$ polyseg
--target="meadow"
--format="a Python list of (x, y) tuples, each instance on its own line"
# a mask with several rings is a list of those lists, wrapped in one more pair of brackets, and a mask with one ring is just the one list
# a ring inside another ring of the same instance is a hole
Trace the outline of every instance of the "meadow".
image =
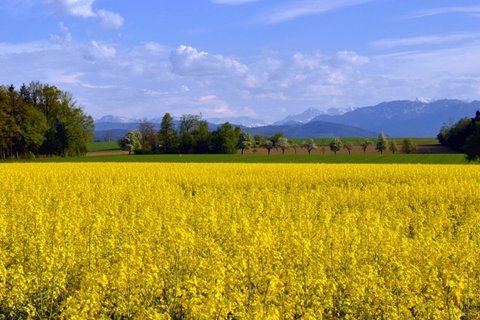
[(93, 163), (98, 162), (153, 163), (313, 163), (311, 164), (320, 163), (344, 163), (397, 164), (405, 163), (418, 164), (467, 164), (464, 154), (387, 154), (382, 155), (378, 154), (340, 154), (335, 155), (331, 154), (313, 154), (309, 156), (308, 154), (289, 154), (287, 155), (275, 154), (269, 156), (264, 154), (247, 154), (243, 155), (237, 154), (233, 155), (225, 154), (198, 154), (176, 155), (148, 155), (102, 154), (97, 156), (54, 158), (37, 158), (32, 162), (57, 162), (72, 163), (89, 162)]
[(289, 148), (283, 155), (281, 149), (273, 149), (268, 156), (265, 148), (253, 148), (245, 151), (245, 155), (238, 154), (181, 154), (167, 155), (163, 154), (139, 155), (130, 155), (126, 152), (120, 150), (116, 142), (93, 142), (88, 145), (89, 152), (86, 157), (48, 158), (38, 158), (33, 160), (37, 162), (164, 162), (197, 163), (345, 163), (398, 164), (402, 163), (423, 164), (463, 164), (467, 163), (463, 154), (453, 152), (440, 146), (434, 138), (413, 138), (419, 148), (418, 153), (408, 154), (397, 153), (392, 155), (389, 150), (381, 154), (375, 150), (374, 146), (369, 146), (366, 152), (358, 145), (363, 140), (359, 138), (342, 138), (346, 142), (351, 142), (354, 146), (350, 155), (345, 149), (340, 151), (335, 155), (328, 149), (329, 138), (318, 138), (316, 141), (318, 148), (312, 151), (310, 156), (304, 148)]
[(475, 165), (353, 164), (103, 163), (16, 163), (0, 164), (0, 318), (13, 319), (336, 319), (475, 319), (480, 318), (480, 215), (478, 211), (480, 172)]

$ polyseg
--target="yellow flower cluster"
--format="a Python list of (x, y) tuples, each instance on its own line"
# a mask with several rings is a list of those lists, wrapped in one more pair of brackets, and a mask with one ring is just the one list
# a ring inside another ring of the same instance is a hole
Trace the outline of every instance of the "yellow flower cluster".
[(248, 164), (5, 164), (0, 166), (0, 319), (333, 319), (480, 319), (480, 169), (474, 166), (405, 165)]

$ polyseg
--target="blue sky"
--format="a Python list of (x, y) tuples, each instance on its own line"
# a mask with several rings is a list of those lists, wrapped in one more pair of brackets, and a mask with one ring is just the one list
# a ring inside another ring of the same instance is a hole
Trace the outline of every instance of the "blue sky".
[(55, 85), (63, 90), (71, 92), (79, 105), (96, 118), (109, 114), (134, 118), (155, 118), (169, 112), (176, 116), (186, 113), (201, 113), (204, 118), (246, 116), (273, 121), (312, 107), (324, 110), (331, 108), (347, 109), (397, 99), (429, 99), (456, 98), (469, 100), (478, 99), (480, 92), (480, 5), (479, 1), (443, 0), (207, 0), (1, 0), (0, 5), (0, 83), (19, 85), (35, 80)]

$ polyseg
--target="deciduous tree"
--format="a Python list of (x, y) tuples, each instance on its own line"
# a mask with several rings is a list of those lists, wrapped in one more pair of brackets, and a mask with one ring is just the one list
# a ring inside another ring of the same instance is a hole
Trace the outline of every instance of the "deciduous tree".
[(388, 145), (388, 141), (385, 136), (383, 132), (381, 132), (378, 137), (376, 145), (376, 150), (382, 154), (387, 149)]
[(335, 138), (330, 142), (329, 146), (331, 151), (336, 155), (337, 152), (342, 149), (343, 144), (340, 138)]
[(278, 148), (280, 148), (282, 151), (282, 155), (286, 154), (285, 153), (285, 150), (289, 148), (290, 147), (289, 140), (286, 138), (282, 136), (281, 138), (280, 136), (276, 144)]
[(307, 140), (309, 141), (304, 142), (302, 146), (306, 149), (309, 155), (311, 154), (311, 150), (312, 151), (317, 148), (317, 147), (314, 140), (312, 139)]
[(403, 153), (409, 154), (415, 151), (416, 150), (416, 146), (415, 142), (411, 139), (409, 138), (407, 138), (403, 140), (401, 149)]
[(178, 152), (179, 141), (176, 129), (175, 128), (172, 116), (167, 112), (163, 117), (160, 125), (160, 129), (158, 135), (159, 151), (162, 153), (174, 153)]

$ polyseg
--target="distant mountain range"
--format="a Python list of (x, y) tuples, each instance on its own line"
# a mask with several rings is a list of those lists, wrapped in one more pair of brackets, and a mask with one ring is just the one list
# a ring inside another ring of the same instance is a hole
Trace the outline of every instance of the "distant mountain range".
[(480, 110), (480, 101), (476, 101), (468, 102), (460, 100), (450, 100), (445, 99), (431, 102), (417, 101), (400, 101), (384, 102), (375, 106), (359, 108), (341, 115), (320, 115), (313, 119), (313, 121), (324, 121), (341, 124), (346, 124), (362, 128), (370, 131), (379, 132), (383, 131), (387, 135), (399, 137), (429, 137), (436, 136), (443, 124), (455, 122), (464, 117), (473, 117), (476, 110)]
[[(290, 115), (283, 119), (272, 124), (268, 124), (264, 121), (248, 117), (222, 118), (205, 119), (209, 122), (209, 129), (214, 130), (221, 124), (227, 121), (235, 125), (241, 126), (244, 131), (254, 134), (271, 135), (281, 131), (285, 136), (293, 138), (298, 137), (306, 138), (313, 137), (345, 137), (349, 136), (372, 137), (377, 136), (382, 130), (387, 136), (400, 137), (435, 137), (444, 123), (452, 123), (464, 117), (472, 117), (476, 110), (480, 110), (480, 101), (469, 102), (460, 100), (445, 99), (431, 102), (421, 101), (399, 101), (383, 102), (378, 105), (358, 108), (341, 114), (342, 110), (338, 109), (330, 109), (325, 112), (311, 107), (298, 115)], [(108, 139), (118, 139), (128, 131), (136, 129), (141, 120), (108, 115), (95, 121), (96, 131), (94, 136), (95, 140), (104, 140), (108, 135)], [(150, 120), (158, 129), (161, 118)]]
[(297, 124), (307, 123), (311, 121), (318, 116), (325, 115), (337, 115), (345, 113), (348, 111), (351, 111), (351, 109), (344, 109), (330, 108), (325, 111), (320, 110), (315, 108), (308, 108), (303, 112), (299, 114), (291, 115), (288, 116), (283, 119), (273, 123), (274, 125)]

